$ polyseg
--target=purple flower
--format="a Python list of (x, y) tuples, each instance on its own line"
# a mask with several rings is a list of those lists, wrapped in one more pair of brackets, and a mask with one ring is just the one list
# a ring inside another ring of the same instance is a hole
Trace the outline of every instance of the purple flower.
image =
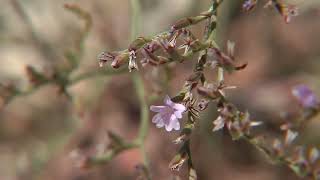
[(160, 128), (164, 126), (167, 131), (171, 131), (172, 129), (179, 130), (180, 128), (180, 124), (178, 119), (180, 119), (182, 118), (182, 114), (186, 109), (186, 107), (184, 105), (177, 103), (172, 102), (169, 96), (165, 96), (164, 103), (166, 105), (162, 106), (150, 106), (150, 110), (158, 113), (152, 118), (152, 122), (155, 123), (158, 128)]
[(256, 5), (257, 4), (257, 0), (247, 0), (243, 3), (242, 7), (245, 11), (249, 11), (253, 9)]
[(293, 88), (292, 93), (297, 99), (301, 104), (303, 107), (308, 108), (316, 108), (318, 105), (318, 101), (316, 96), (307, 86), (303, 85), (298, 85)]

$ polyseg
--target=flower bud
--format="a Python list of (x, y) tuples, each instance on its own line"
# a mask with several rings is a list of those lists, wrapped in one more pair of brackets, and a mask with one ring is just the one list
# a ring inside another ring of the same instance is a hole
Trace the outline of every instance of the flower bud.
[(164, 50), (170, 57), (170, 59), (173, 59), (171, 60), (182, 62), (184, 59), (183, 58), (179, 53), (174, 47), (175, 46), (171, 46), (173, 45), (171, 44), (166, 40), (160, 40), (159, 42), (161, 46), (162, 46)]
[(99, 54), (97, 58), (99, 61), (99, 66), (102, 67), (109, 61), (111, 61), (115, 59), (116, 55), (116, 53), (104, 52), (103, 52)]
[(135, 51), (141, 48), (146, 44), (149, 42), (151, 42), (151, 40), (149, 39), (147, 39), (143, 37), (139, 37), (133, 41), (129, 46), (128, 50), (131, 51)]
[(198, 102), (198, 107), (200, 111), (201, 111), (205, 110), (208, 106), (210, 101), (206, 99), (201, 99), (199, 103)]
[(111, 65), (113, 68), (118, 68), (127, 62), (128, 62), (129, 58), (129, 53), (124, 53), (117, 55), (112, 62)]

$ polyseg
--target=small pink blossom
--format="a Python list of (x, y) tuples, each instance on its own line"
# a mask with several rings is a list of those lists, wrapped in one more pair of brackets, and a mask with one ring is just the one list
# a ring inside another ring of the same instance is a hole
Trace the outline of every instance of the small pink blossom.
[(186, 108), (183, 104), (175, 103), (171, 100), (169, 96), (165, 96), (164, 103), (164, 105), (162, 106), (150, 106), (150, 110), (157, 113), (152, 119), (152, 122), (156, 124), (156, 127), (161, 128), (164, 126), (167, 132), (173, 130), (171, 129), (178, 130), (180, 129), (180, 123), (178, 119), (180, 119), (182, 118), (182, 114), (186, 109)]

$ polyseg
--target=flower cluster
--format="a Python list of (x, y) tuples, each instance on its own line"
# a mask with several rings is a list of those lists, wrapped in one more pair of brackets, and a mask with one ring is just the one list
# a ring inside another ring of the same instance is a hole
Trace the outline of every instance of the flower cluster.
[[(295, 145), (295, 140), (301, 132), (308, 121), (320, 113), (319, 102), (315, 94), (305, 85), (298, 85), (293, 88), (292, 93), (302, 107), (302, 114), (294, 121), (288, 121), (280, 126), (282, 137), (267, 137), (254, 134), (252, 128), (263, 124), (254, 120), (248, 111), (240, 111), (227, 97), (227, 90), (236, 88), (225, 83), (224, 78), (224, 72), (232, 73), (246, 68), (247, 63), (239, 64), (235, 55), (235, 42), (227, 41), (225, 50), (216, 43), (214, 38), (217, 25), (217, 9), (224, 0), (214, 0), (210, 9), (197, 16), (184, 18), (173, 24), (168, 31), (150, 38), (138, 37), (124, 51), (104, 52), (98, 55), (99, 64), (100, 68), (108, 64), (115, 69), (125, 67), (130, 72), (144, 68), (155, 67), (174, 62), (181, 63), (188, 60), (193, 60), (197, 56), (193, 70), (187, 78), (181, 90), (174, 97), (164, 96), (164, 105), (150, 106), (150, 110), (155, 113), (151, 120), (157, 128), (163, 128), (169, 132), (175, 130), (180, 132), (179, 136), (174, 140), (174, 144), (181, 145), (168, 167), (173, 170), (178, 170), (187, 163), (189, 171), (189, 179), (196, 179), (197, 175), (193, 165), (190, 147), (190, 137), (201, 117), (201, 113), (207, 109), (210, 103), (214, 104), (217, 114), (212, 123), (212, 131), (215, 132), (224, 129), (228, 131), (233, 140), (245, 140), (263, 152), (273, 160), (280, 162), (286, 165), (299, 175), (303, 177), (312, 177), (316, 179), (320, 179), (319, 156), (319, 151), (316, 147), (308, 148)], [(30, 65), (25, 68), (29, 82), (34, 87), (39, 87), (50, 82), (57, 85), (62, 93), (67, 93), (65, 88), (73, 82), (70, 78), (70, 73), (76, 69), (81, 52), (81, 44), (92, 23), (89, 14), (75, 5), (66, 5), (65, 7), (85, 20), (85, 29), (82, 33), (77, 48), (79, 52), (69, 52), (65, 55), (70, 67), (63, 71), (59, 71), (53, 68), (49, 71), (40, 72)], [(103, 152), (94, 154), (76, 153), (75, 157), (79, 160), (79, 166), (86, 167), (111, 160), (116, 154), (131, 148), (141, 148), (146, 135), (144, 131), (147, 126), (142, 122), (142, 131), (133, 142), (126, 142), (123, 138), (112, 132), (108, 132), (109, 145), (104, 148)], [(288, 24), (293, 17), (298, 15), (297, 7), (284, 3), (279, 0), (266, 0), (266, 7), (273, 7), (284, 19)], [(18, 94), (24, 94), (11, 84), (4, 85), (0, 84), (1, 99), (5, 103)], [(195, 37), (189, 27), (205, 20), (207, 21), (203, 37)], [(244, 11), (252, 11), (257, 5), (260, 0), (245, 0), (242, 5)], [(150, 177), (146, 164), (137, 167), (142, 177)], [(208, 79), (205, 74), (205, 70), (218, 73), (216, 82)], [(183, 117), (187, 119), (182, 122)]]
[[(307, 85), (297, 85), (292, 90), (293, 95), (301, 106), (301, 112), (296, 119), (284, 122), (279, 128), (280, 136), (272, 137), (257, 135), (253, 128), (264, 124), (254, 119), (247, 110), (243, 111), (237, 108), (232, 102), (228, 100), (227, 91), (236, 88), (225, 83), (224, 78), (224, 72), (230, 73), (237, 71), (244, 70), (248, 64), (244, 63), (240, 64), (235, 56), (235, 42), (227, 41), (225, 49), (217, 44), (214, 39), (217, 26), (218, 15), (217, 9), (224, 0), (213, 0), (212, 5), (208, 11), (202, 13), (197, 16), (184, 18), (174, 23), (167, 31), (150, 38), (144, 37), (137, 37), (124, 51), (104, 52), (98, 55), (99, 66), (103, 67), (108, 64), (115, 69), (124, 67), (130, 72), (138, 70), (156, 67), (171, 63), (182, 63), (186, 61), (192, 61), (195, 65), (180, 91), (174, 97), (165, 96), (163, 105), (151, 105), (149, 109), (155, 113), (150, 121), (158, 128), (164, 128), (168, 133), (174, 130), (179, 132), (173, 143), (180, 147), (169, 164), (169, 169), (178, 170), (186, 163), (189, 171), (189, 179), (196, 179), (197, 175), (192, 160), (192, 156), (190, 148), (191, 141), (190, 137), (199, 123), (202, 114), (209, 106), (216, 110), (217, 116), (212, 119), (211, 129), (213, 133), (225, 128), (233, 140), (245, 140), (264, 153), (273, 160), (287, 166), (302, 177), (311, 177), (315, 179), (320, 179), (320, 170), (319, 149), (315, 147), (308, 148), (297, 144), (297, 140), (308, 122), (320, 113), (319, 99)], [(30, 87), (27, 91), (21, 90), (11, 83), (0, 84), (0, 105), (6, 104), (16, 96), (21, 96), (31, 93), (37, 88), (50, 83), (56, 85), (60, 94), (69, 95), (66, 88), (75, 82), (96, 74), (96, 69), (92, 72), (72, 78), (71, 73), (76, 70), (83, 53), (83, 43), (92, 25), (91, 15), (74, 4), (66, 4), (64, 7), (78, 16), (84, 21), (84, 27), (75, 43), (75, 47), (66, 51), (65, 58), (68, 66), (63, 69), (55, 67), (41, 71), (32, 66), (26, 66), (25, 70)], [(141, 123), (138, 136), (132, 142), (128, 142), (118, 135), (108, 130), (107, 135), (109, 141), (108, 145), (103, 143), (101, 148), (89, 152), (75, 151), (71, 154), (80, 168), (87, 168), (97, 164), (101, 164), (109, 161), (116, 155), (125, 150), (136, 148), (144, 149), (143, 145), (146, 135), (147, 123)], [(296, 6), (284, 3), (280, 0), (243, 0), (242, 9), (247, 12), (254, 10), (258, 3), (265, 1), (265, 7), (275, 9), (283, 18), (286, 23), (290, 22), (292, 18), (298, 15), (298, 10)], [(207, 21), (204, 32), (203, 37), (196, 37), (189, 27), (203, 21)], [(149, 170), (146, 164), (137, 166), (141, 178), (150, 179)], [(211, 72), (218, 72), (216, 80), (206, 77), (205, 70)], [(142, 109), (149, 111), (146, 102)], [(145, 98), (142, 92), (141, 98)]]
[[(140, 63), (144, 68), (148, 65), (152, 66), (156, 66), (175, 61), (178, 62), (182, 62), (194, 53), (207, 48), (211, 44), (200, 43), (191, 33), (191, 32), (183, 28), (173, 32), (169, 32), (161, 34), (151, 39), (140, 37), (135, 40), (129, 47), (128, 50), (121, 52), (103, 52), (98, 56), (100, 67), (110, 61), (113, 68), (118, 68), (127, 63), (130, 72), (135, 69), (138, 69), (137, 54), (142, 56)], [(184, 43), (179, 46), (177, 44), (177, 38), (180, 36), (185, 43)], [(162, 49), (163, 55), (156, 54)], [(183, 49), (183, 54), (178, 50)]]
[[(319, 150), (314, 147), (310, 149), (300, 146), (295, 146), (295, 140), (307, 122), (319, 113), (319, 101), (313, 92), (306, 85), (299, 85), (293, 88), (292, 93), (303, 108), (303, 112), (297, 121), (287, 122), (281, 125), (280, 129), (283, 136), (274, 138), (256, 135), (252, 133), (252, 128), (263, 124), (262, 122), (253, 120), (248, 111), (240, 111), (227, 97), (226, 90), (236, 88), (225, 84), (224, 79), (224, 72), (232, 73), (246, 68), (247, 63), (239, 64), (235, 56), (235, 42), (227, 41), (225, 50), (216, 43), (214, 39), (217, 25), (217, 9), (224, 0), (213, 0), (211, 8), (197, 16), (184, 18), (173, 24), (168, 31), (150, 38), (138, 37), (124, 51), (104, 52), (98, 55), (99, 64), (100, 68), (108, 64), (115, 69), (127, 67), (129, 72), (145, 68), (155, 67), (174, 62), (181, 63), (188, 60), (193, 60), (197, 56), (192, 73), (187, 78), (181, 90), (174, 97), (164, 96), (164, 105), (150, 106), (150, 110), (156, 113), (151, 120), (157, 128), (165, 128), (169, 133), (173, 130), (180, 131), (179, 135), (173, 142), (181, 146), (169, 165), (171, 170), (179, 170), (186, 162), (189, 170), (189, 179), (196, 179), (197, 175), (192, 162), (190, 147), (190, 137), (201, 117), (201, 113), (207, 109), (210, 103), (214, 104), (217, 111), (217, 115), (212, 122), (213, 133), (225, 128), (234, 140), (245, 140), (264, 152), (269, 157), (286, 165), (301, 176), (319, 179)], [(63, 71), (54, 70), (41, 72), (30, 66), (26, 67), (27, 76), (31, 86), (38, 87), (48, 83), (56, 84), (62, 93), (67, 93), (65, 88), (73, 82), (69, 79), (70, 73), (77, 67), (81, 52), (81, 44), (89, 30), (92, 23), (90, 15), (75, 5), (66, 5), (65, 8), (75, 13), (85, 21), (85, 28), (81, 34), (80, 41), (77, 46), (78, 52), (69, 52), (65, 55), (70, 67)], [(109, 131), (108, 136), (110, 142), (106, 152), (87, 155), (83, 153), (76, 155), (81, 167), (86, 167), (108, 161), (118, 153), (131, 148), (141, 147), (146, 136), (143, 131), (133, 142), (127, 142), (121, 137)], [(283, 3), (279, 0), (266, 0), (265, 7), (272, 7), (283, 17), (286, 23), (290, 22), (293, 17), (299, 14), (296, 6)], [(5, 103), (18, 94), (24, 94), (11, 84), (5, 85), (0, 84), (0, 90), (1, 98)], [(193, 35), (189, 27), (205, 20), (207, 21), (203, 37), (199, 38)], [(244, 11), (248, 12), (253, 10), (261, 0), (244, 0), (242, 7)], [(209, 81), (205, 74), (205, 70), (218, 73), (216, 81)], [(142, 177), (149, 177), (148, 168), (144, 165), (138, 167)], [(187, 119), (182, 122), (183, 116)]]

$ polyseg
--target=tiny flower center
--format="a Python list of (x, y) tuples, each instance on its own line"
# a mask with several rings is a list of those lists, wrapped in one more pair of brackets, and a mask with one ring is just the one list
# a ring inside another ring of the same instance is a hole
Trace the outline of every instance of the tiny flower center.
[(164, 124), (169, 124), (171, 117), (174, 113), (174, 109), (170, 107), (166, 107), (161, 113), (164, 121), (166, 123)]

